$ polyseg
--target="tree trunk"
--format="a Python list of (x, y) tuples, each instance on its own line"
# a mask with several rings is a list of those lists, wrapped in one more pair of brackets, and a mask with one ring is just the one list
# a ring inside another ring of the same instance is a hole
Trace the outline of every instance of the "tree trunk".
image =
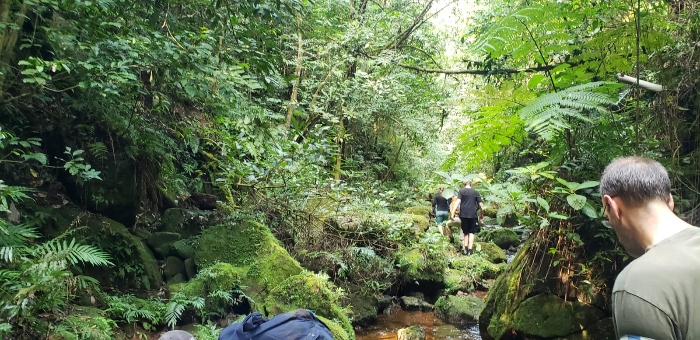
[(342, 112), (342, 107), (341, 109), (341, 113), (339, 121), (338, 136), (337, 135), (338, 150), (334, 172), (334, 180), (340, 180), (342, 161), (344, 149), (344, 133), (345, 129), (344, 124), (344, 118)]
[(301, 31), (302, 27), (302, 22), (301, 15), (297, 14), (296, 18), (298, 27), (297, 33), (298, 45), (297, 64), (295, 72), (296, 80), (292, 86), (292, 92), (290, 98), (289, 104), (285, 121), (285, 127), (288, 128), (291, 126), (291, 122), (297, 101), (298, 93), (298, 89), (301, 83), (301, 76), (303, 60), (303, 43)]
[[(9, 64), (11, 61), (14, 54), (14, 50), (28, 11), (28, 6), (26, 2), (22, 2), (19, 12), (12, 16), (10, 15), (12, 0), (0, 0), (0, 23), (7, 25), (6, 27), (0, 30), (0, 98), (4, 97), (4, 91), (5, 87), (4, 82), (7, 76), (6, 72), (10, 70)], [(15, 17), (14, 24), (18, 28), (16, 29), (12, 27), (10, 21)]]

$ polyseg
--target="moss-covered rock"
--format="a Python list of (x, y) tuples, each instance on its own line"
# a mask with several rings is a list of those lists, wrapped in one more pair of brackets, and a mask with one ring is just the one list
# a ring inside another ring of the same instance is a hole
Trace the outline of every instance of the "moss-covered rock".
[(286, 250), (277, 244), (271, 244), (265, 249), (261, 249), (254, 263), (250, 266), (245, 279), (246, 293), (256, 301), (263, 301), (266, 295), (274, 288), (290, 277), (302, 273), (302, 268), (298, 262), (290, 256)]
[(186, 273), (188, 278), (191, 279), (195, 277), (197, 273), (197, 270), (196, 265), (193, 258), (189, 258), (185, 260), (184, 259), (185, 271)]
[(493, 263), (501, 263), (506, 261), (506, 256), (503, 250), (495, 244), (490, 242), (477, 242), (477, 246), (475, 247), (479, 253), (483, 253), (487, 260)]
[(430, 252), (426, 251), (425, 247), (418, 245), (412, 248), (404, 248), (395, 253), (395, 262), (400, 271), (401, 276), (404, 281), (423, 281), (442, 282), (444, 270), (446, 269), (446, 263), (443, 257), (438, 258)]
[(365, 296), (353, 294), (350, 294), (346, 297), (349, 301), (351, 309), (351, 321), (354, 326), (367, 326), (376, 322), (378, 313), (378, 303), (376, 298), (369, 296)]
[(172, 251), (172, 245), (181, 239), (181, 235), (177, 233), (167, 232), (157, 232), (150, 235), (147, 240), (148, 245), (150, 246), (159, 257), (163, 259), (170, 255)]
[(163, 269), (163, 274), (167, 280), (179, 274), (181, 275), (185, 275), (185, 267), (184, 263), (180, 258), (173, 256), (169, 256), (165, 261)]
[(190, 258), (194, 256), (194, 248), (190, 240), (180, 240), (172, 243), (172, 251), (170, 254), (178, 257), (184, 260)]
[(492, 242), (498, 246), (503, 249), (507, 249), (511, 247), (514, 247), (520, 244), (520, 237), (512, 229), (506, 228), (499, 228), (497, 229), (488, 231), (482, 235), (480, 232), (480, 236), (483, 236), (483, 240)]
[(449, 268), (445, 272), (443, 278), (445, 286), (445, 292), (449, 294), (450, 293), (455, 293), (459, 291), (467, 293), (472, 292), (475, 288), (475, 280), (474, 276), (469, 275), (466, 273), (459, 270)]
[(338, 322), (347, 334), (355, 335), (349, 318), (345, 311), (338, 305), (339, 293), (335, 291), (333, 286), (324, 279), (310, 272), (305, 272), (298, 275), (292, 276), (273, 289), (267, 297), (265, 301), (265, 309), (268, 314), (275, 315), (281, 313), (295, 310), (301, 308), (310, 310), (317, 314)]
[(399, 298), (400, 304), (402, 309), (408, 311), (416, 311), (420, 310), (421, 304), (423, 301), (417, 297), (413, 296), (403, 296)]
[(397, 333), (397, 340), (425, 340), (426, 336), (425, 337), (425, 332), (422, 327), (416, 326), (411, 326), (399, 329)]
[(430, 206), (412, 206), (414, 207), (409, 207), (405, 208), (403, 212), (404, 214), (408, 214), (424, 216), (428, 216), (431, 210)]
[(257, 254), (260, 249), (265, 249), (279, 244), (266, 226), (253, 221), (239, 221), (214, 226), (207, 229), (203, 232), (195, 246), (195, 262), (200, 268), (209, 266), (217, 262), (224, 262), (229, 263), (235, 266), (248, 266), (257, 260)]
[(72, 227), (83, 227), (76, 238), (79, 242), (95, 246), (108, 253), (114, 266), (105, 267), (84, 266), (83, 274), (94, 277), (103, 282), (122, 288), (152, 289), (161, 287), (163, 283), (162, 276), (156, 260), (153, 254), (140, 237), (130, 233), (126, 227), (117, 221), (100, 215), (83, 212), (71, 206), (62, 206), (61, 208), (37, 207), (39, 211), (45, 211), (53, 216), (43, 228), (49, 237), (55, 237)]
[(170, 285), (182, 283), (187, 281), (186, 276), (183, 274), (179, 273), (167, 279), (167, 284)]
[(557, 296), (550, 294), (542, 294), (529, 298), (523, 301), (513, 315), (513, 322), (512, 327), (516, 332), (530, 336), (548, 338), (565, 336), (580, 331), (593, 324), (604, 316), (604, 312), (594, 307), (576, 302), (565, 301)]
[(241, 279), (245, 274), (245, 270), (240, 268), (235, 267), (230, 264), (221, 262), (203, 269), (198, 273), (196, 277), (185, 283), (174, 284), (169, 286), (170, 294), (180, 294), (186, 299), (191, 299), (201, 297), (205, 298), (205, 306), (204, 310), (210, 312), (219, 312), (223, 310), (228, 310), (231, 306), (229, 301), (216, 294), (212, 295), (213, 292), (229, 292), (241, 289)]
[(449, 295), (440, 297), (435, 304), (435, 313), (437, 317), (446, 322), (451, 324), (470, 323), (476, 322), (484, 306), (484, 302), (480, 299), (474, 296), (459, 296)]
[(316, 317), (328, 327), (331, 331), (335, 340), (350, 340), (354, 338), (349, 336), (345, 329), (337, 323), (326, 318), (320, 315), (316, 315)]

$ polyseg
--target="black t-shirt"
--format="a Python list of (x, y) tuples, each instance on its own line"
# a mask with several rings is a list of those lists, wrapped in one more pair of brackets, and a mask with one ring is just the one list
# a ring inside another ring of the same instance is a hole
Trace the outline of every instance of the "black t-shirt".
[(448, 200), (443, 197), (441, 193), (437, 193), (439, 194), (436, 194), (433, 200), (432, 206), (434, 207), (437, 206), (437, 211), (449, 211), (449, 206), (447, 201)]
[(459, 190), (458, 194), (458, 198), (461, 200), (460, 205), (459, 218), (477, 218), (477, 211), (479, 207), (478, 203), (482, 202), (480, 194), (474, 189), (465, 187)]

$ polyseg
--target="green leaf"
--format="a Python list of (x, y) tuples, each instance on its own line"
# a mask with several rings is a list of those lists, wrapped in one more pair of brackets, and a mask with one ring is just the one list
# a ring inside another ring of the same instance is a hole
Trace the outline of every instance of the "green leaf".
[(193, 86), (188, 84), (188, 85), (185, 86), (185, 90), (187, 94), (191, 97), (194, 97), (196, 95), (196, 91), (194, 87)]
[(555, 213), (551, 213), (547, 215), (549, 217), (564, 220), (568, 219), (568, 216), (561, 214)]
[(596, 210), (590, 203), (591, 202), (585, 202), (587, 203), (583, 206), (582, 211), (584, 214), (592, 219), (596, 219), (599, 218), (599, 217)]
[(544, 199), (543, 198), (538, 196), (537, 199), (538, 204), (544, 209), (545, 209), (545, 211), (549, 212), (550, 206), (549, 208), (549, 203)]
[(32, 153), (28, 154), (23, 154), (22, 156), (24, 160), (34, 159), (41, 163), (42, 165), (46, 165), (47, 163), (47, 158), (45, 154), (41, 153)]
[(540, 74), (536, 74), (532, 76), (527, 85), (528, 89), (532, 89), (539, 85), (545, 77), (544, 75)]
[(584, 206), (587, 200), (585, 196), (583, 196), (575, 194), (571, 194), (567, 196), (567, 201), (571, 207), (572, 207), (576, 210), (581, 210)]
[(576, 186), (575, 191), (577, 190), (589, 188), (598, 186), (600, 182), (596, 181), (586, 181)]

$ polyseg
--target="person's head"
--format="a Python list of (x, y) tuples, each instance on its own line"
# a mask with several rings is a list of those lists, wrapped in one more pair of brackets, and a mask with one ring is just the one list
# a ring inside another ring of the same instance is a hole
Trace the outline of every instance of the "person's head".
[(466, 187), (471, 187), (472, 183), (472, 181), (470, 180), (465, 180), (464, 182), (463, 180), (463, 185)]
[(445, 188), (444, 186), (440, 186), (439, 189), (439, 193), (443, 193), (445, 189)]
[(661, 207), (667, 207), (673, 211), (673, 200), (671, 196), (671, 183), (666, 169), (659, 163), (651, 159), (640, 157), (626, 157), (613, 160), (605, 169), (600, 179), (600, 192), (603, 203), (604, 212), (622, 245), (632, 256), (637, 257), (644, 253), (646, 247), (644, 243), (647, 231), (633, 226), (635, 221), (631, 220), (629, 212), (635, 209), (643, 209), (650, 213)]

